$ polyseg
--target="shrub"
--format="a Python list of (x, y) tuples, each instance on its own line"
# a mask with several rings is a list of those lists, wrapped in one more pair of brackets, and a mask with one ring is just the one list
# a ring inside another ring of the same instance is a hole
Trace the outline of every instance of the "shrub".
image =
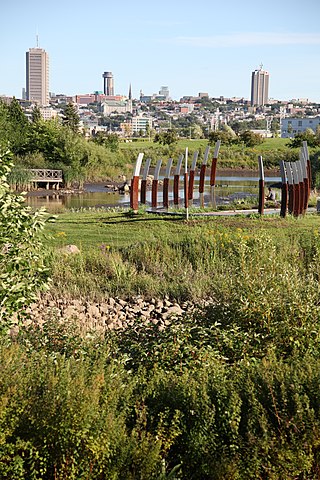
[(24, 307), (35, 298), (38, 290), (48, 287), (48, 270), (45, 264), (43, 248), (39, 237), (39, 233), (45, 225), (45, 210), (40, 210), (32, 214), (30, 207), (25, 207), (23, 195), (17, 195), (10, 192), (7, 179), (13, 166), (10, 162), (10, 153), (3, 150), (0, 154), (0, 323), (0, 331), (6, 330), (15, 322), (14, 313), (19, 319), (24, 313)]

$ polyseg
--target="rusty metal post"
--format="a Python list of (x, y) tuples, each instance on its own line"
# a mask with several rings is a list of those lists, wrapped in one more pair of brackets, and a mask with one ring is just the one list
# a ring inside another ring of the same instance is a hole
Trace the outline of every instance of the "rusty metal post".
[(203, 162), (201, 166), (200, 173), (199, 187), (200, 201), (200, 207), (204, 208), (204, 189), (205, 181), (206, 167), (209, 154), (210, 148), (211, 147), (207, 146), (205, 152)]
[(303, 141), (303, 147), (305, 155), (307, 165), (308, 181), (308, 201), (309, 201), (311, 190), (312, 182), (312, 178), (311, 165), (308, 147), (306, 141)]
[(165, 175), (163, 182), (163, 207), (167, 209), (169, 208), (169, 188), (170, 174), (173, 160), (171, 159), (173, 158), (169, 158), (167, 163)]
[(301, 159), (300, 160), (296, 162), (298, 176), (299, 186), (299, 215), (302, 215), (304, 211), (304, 201), (305, 197), (304, 188), (303, 169), (303, 167)]
[(135, 212), (139, 211), (138, 210), (139, 204), (138, 196), (139, 188), (139, 178), (142, 161), (144, 155), (143, 153), (139, 153), (136, 163), (132, 180), (131, 179), (130, 200), (130, 208)]
[(293, 210), (293, 214), (296, 218), (299, 214), (300, 197), (299, 180), (297, 168), (297, 162), (292, 162), (291, 164), (292, 168), (293, 179), (294, 197)]
[(188, 147), (186, 147), (185, 156), (185, 162), (184, 181), (184, 205), (186, 213), (186, 220), (190, 219), (189, 218), (189, 194), (188, 190), (189, 186), (188, 177)]
[(259, 172), (259, 196), (258, 213), (261, 215), (265, 214), (264, 213), (265, 190), (264, 185), (265, 180), (264, 171), (263, 161), (262, 156), (258, 156)]
[(147, 182), (147, 178), (151, 162), (151, 160), (152, 159), (148, 158), (144, 167), (143, 176), (142, 180), (141, 180), (140, 199), (141, 204), (146, 204), (146, 194)]
[(293, 214), (294, 205), (295, 201), (295, 192), (293, 182), (294, 184), (293, 178), (291, 162), (285, 162), (286, 171), (287, 175), (288, 183), (288, 212), (289, 214)]
[(283, 160), (281, 160), (280, 163), (280, 169), (282, 182), (281, 191), (281, 201), (280, 216), (284, 218), (286, 217), (288, 202), (288, 181), (286, 173), (285, 164)]
[(309, 198), (309, 185), (308, 174), (307, 159), (306, 157), (304, 148), (302, 147), (300, 151), (300, 157), (302, 164), (303, 173), (304, 191), (304, 204), (303, 209), (304, 213), (307, 211)]
[(216, 173), (218, 156), (221, 143), (220, 139), (216, 143), (215, 148), (214, 155), (212, 160), (210, 176), (210, 189), (211, 203), (213, 208), (216, 208), (215, 188), (216, 178)]
[(173, 201), (174, 205), (179, 205), (179, 187), (180, 177), (180, 173), (183, 157), (183, 155), (180, 155), (178, 161), (175, 172), (174, 176), (173, 195)]
[(199, 152), (197, 151), (194, 152), (194, 153), (190, 171), (189, 174), (189, 185), (188, 187), (189, 195), (188, 197), (191, 205), (193, 198), (194, 186), (195, 172), (196, 168), (196, 164), (198, 157)]
[(154, 178), (152, 182), (152, 205), (151, 203), (152, 209), (156, 209), (157, 207), (158, 188), (159, 178), (159, 174), (162, 162), (162, 161), (160, 158), (157, 162), (155, 169)]

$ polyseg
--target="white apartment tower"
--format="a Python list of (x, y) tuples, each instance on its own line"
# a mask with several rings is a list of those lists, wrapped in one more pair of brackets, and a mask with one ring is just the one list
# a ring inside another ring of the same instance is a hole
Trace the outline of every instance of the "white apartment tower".
[(251, 106), (263, 106), (268, 103), (269, 87), (269, 72), (262, 70), (262, 64), (259, 70), (255, 70), (252, 74), (251, 87)]
[(38, 48), (30, 48), (28, 52), (26, 52), (26, 99), (39, 105), (44, 106), (49, 104), (49, 57), (47, 52), (44, 49)]

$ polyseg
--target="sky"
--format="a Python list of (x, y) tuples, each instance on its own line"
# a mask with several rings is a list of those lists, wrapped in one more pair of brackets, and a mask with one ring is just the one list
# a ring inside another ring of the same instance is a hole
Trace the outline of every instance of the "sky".
[(39, 46), (48, 52), (50, 65), (50, 92), (70, 95), (91, 93), (103, 89), (102, 73), (110, 70), (113, 74), (116, 94), (127, 95), (131, 82), (133, 98), (139, 98), (140, 90), (146, 95), (157, 94), (162, 86), (168, 86), (172, 98), (176, 100), (185, 95), (197, 96), (199, 92), (207, 92), (210, 97), (239, 97), (250, 98), (251, 73), (261, 65), (270, 74), (269, 98), (288, 100), (295, 98), (306, 98), (320, 104), (320, 0), (268, 0), (264, 1), (242, 0), (121, 0), (95, 0), (91, 2), (83, 0), (0, 0), (1, 23), (0, 36), (0, 95), (21, 97), (25, 81), (25, 54), (28, 49), (36, 46), (36, 35), (39, 40)]

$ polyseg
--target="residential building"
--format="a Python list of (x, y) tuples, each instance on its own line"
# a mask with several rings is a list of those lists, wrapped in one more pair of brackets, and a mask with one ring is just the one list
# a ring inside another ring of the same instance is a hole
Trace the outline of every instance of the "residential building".
[(147, 128), (151, 129), (152, 127), (152, 119), (153, 118), (145, 116), (139, 115), (132, 118), (132, 130), (133, 134), (137, 134), (141, 132), (143, 132), (143, 134), (145, 134), (147, 130)]
[(49, 120), (57, 117), (58, 116), (58, 112), (55, 108), (54, 110), (52, 107), (45, 106), (47, 107), (40, 107), (40, 111), (41, 115), (44, 120)]
[(153, 119), (150, 117), (142, 115), (138, 115), (129, 120), (120, 124), (120, 127), (122, 132), (124, 136), (140, 135), (141, 131), (144, 136), (147, 132), (147, 129), (151, 130), (153, 122)]
[(30, 48), (28, 52), (26, 52), (26, 99), (41, 106), (48, 105), (49, 103), (49, 57), (47, 52), (44, 49), (38, 48)]
[(317, 128), (320, 124), (320, 116), (315, 117), (303, 117), (305, 118), (297, 117), (287, 117), (281, 119), (281, 138), (292, 138), (298, 133), (304, 132), (305, 130), (310, 128), (316, 133)]
[(269, 87), (269, 72), (262, 70), (262, 64), (259, 70), (255, 70), (252, 74), (251, 81), (251, 106), (254, 107), (256, 106), (259, 107), (263, 106), (268, 103)]

